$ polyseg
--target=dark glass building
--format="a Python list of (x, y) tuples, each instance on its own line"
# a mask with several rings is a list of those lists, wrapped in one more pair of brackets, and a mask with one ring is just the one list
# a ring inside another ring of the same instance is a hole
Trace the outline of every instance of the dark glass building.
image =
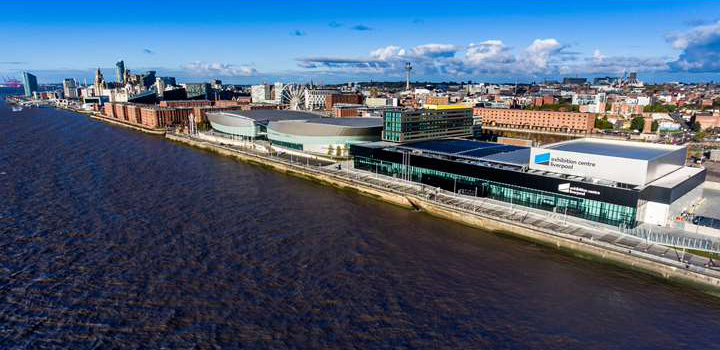
[(463, 106), (447, 105), (438, 105), (423, 109), (391, 110), (385, 111), (383, 116), (384, 124), (382, 139), (386, 141), (399, 142), (407, 142), (452, 137), (468, 137), (472, 135), (473, 120), (472, 109)]
[(124, 61), (121, 60), (116, 63), (116, 81), (124, 86), (125, 82), (125, 70)]
[(24, 93), (26, 97), (31, 97), (34, 91), (39, 91), (39, 90), (36, 76), (27, 72), (23, 72), (23, 79)]
[[(701, 197), (706, 171), (701, 168), (680, 167), (646, 184), (638, 186), (563, 173), (563, 169), (553, 172), (530, 169), (531, 148), (493, 143), (456, 139), (444, 139), (400, 144), (388, 142), (379, 142), (350, 145), (350, 152), (354, 159), (355, 168), (367, 171), (405, 179), (465, 195), (490, 198), (510, 203), (544, 210), (562, 215), (574, 216), (614, 226), (634, 227), (640, 222), (657, 221), (663, 223)], [(553, 164), (557, 159), (548, 155), (547, 163)], [(590, 162), (580, 153), (581, 162), (586, 163)], [(598, 163), (601, 168), (613, 165)], [(545, 162), (544, 157), (538, 157), (538, 162)], [(559, 161), (575, 161), (566, 157)], [(623, 169), (616, 168), (617, 173)]]

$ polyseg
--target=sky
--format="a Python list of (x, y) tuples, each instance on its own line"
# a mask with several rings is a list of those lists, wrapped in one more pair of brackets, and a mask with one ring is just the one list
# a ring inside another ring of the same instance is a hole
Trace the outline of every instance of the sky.
[(413, 67), (411, 81), (529, 82), (566, 77), (618, 76), (636, 70), (640, 78), (648, 82), (673, 81), (720, 81), (720, 1), (589, 1), (441, 1), (341, 0), (189, 1), (149, 0), (61, 1), (3, 1), (0, 22), (0, 77), (20, 77), (21, 70), (36, 74), (40, 83), (60, 82), (64, 77), (91, 81), (96, 69), (100, 67), (108, 81), (115, 80), (114, 63), (122, 59), (131, 73), (155, 69), (160, 76), (174, 76), (181, 82), (193, 82), (219, 78), (225, 83), (243, 84), (280, 81), (290, 82), (341, 83), (351, 81), (399, 81), (405, 78), (404, 66), (409, 61)]

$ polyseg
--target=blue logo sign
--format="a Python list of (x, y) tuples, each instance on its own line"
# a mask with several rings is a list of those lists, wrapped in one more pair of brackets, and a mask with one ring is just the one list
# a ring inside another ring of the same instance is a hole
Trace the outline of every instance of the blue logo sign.
[(534, 158), (534, 162), (537, 164), (545, 165), (549, 165), (550, 161), (550, 153), (544, 153), (542, 154), (536, 154)]

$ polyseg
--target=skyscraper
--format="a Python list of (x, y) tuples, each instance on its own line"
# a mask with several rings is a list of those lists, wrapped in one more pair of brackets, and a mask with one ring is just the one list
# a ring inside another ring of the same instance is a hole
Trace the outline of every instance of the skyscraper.
[(32, 96), (32, 93), (39, 90), (38, 87), (37, 81), (37, 77), (35, 75), (31, 74), (28, 72), (23, 72), (23, 83), (25, 96), (28, 97)]
[(74, 79), (64, 79), (63, 84), (65, 98), (70, 99), (78, 98), (77, 86)]
[(125, 84), (125, 69), (124, 62), (125, 61), (121, 60), (116, 63), (116, 70), (117, 82), (122, 83), (120, 84)]

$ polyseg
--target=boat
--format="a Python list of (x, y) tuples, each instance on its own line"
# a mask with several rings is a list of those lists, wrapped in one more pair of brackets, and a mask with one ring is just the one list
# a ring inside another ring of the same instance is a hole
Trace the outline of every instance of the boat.
[(11, 108), (13, 112), (19, 112), (23, 110), (24, 109), (20, 106), (12, 106)]

